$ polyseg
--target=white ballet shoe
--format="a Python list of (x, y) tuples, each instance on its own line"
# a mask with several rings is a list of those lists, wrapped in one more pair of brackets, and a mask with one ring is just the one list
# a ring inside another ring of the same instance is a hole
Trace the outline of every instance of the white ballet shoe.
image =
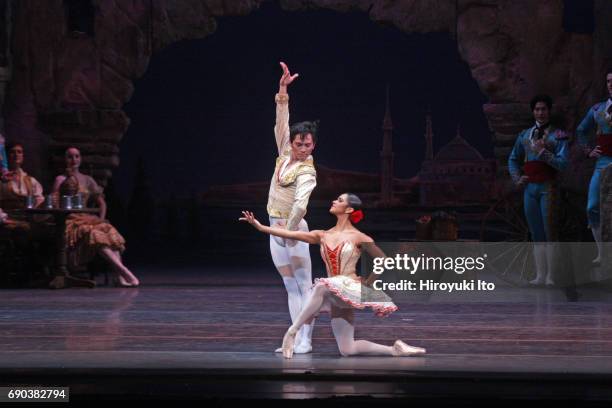
[(304, 324), (298, 334), (296, 339), (296, 343), (294, 347), (294, 353), (299, 354), (306, 354), (312, 352), (312, 334), (313, 324)]
[(294, 347), (297, 331), (291, 328), (289, 328), (285, 334), (283, 338), (282, 349), (283, 356), (288, 359), (292, 358), (294, 351)]
[(545, 281), (544, 277), (540, 276), (539, 276), (534, 279), (528, 282), (532, 285), (539, 286), (544, 284), (545, 282)]
[(297, 354), (304, 354), (311, 353), (312, 351), (312, 345), (308, 342), (304, 342), (304, 341), (299, 344), (295, 346), (294, 347), (294, 353)]
[(278, 353), (282, 353), (282, 347), (280, 347), (278, 348), (273, 352)]
[(420, 347), (416, 347), (410, 346), (400, 340), (396, 340), (393, 346), (393, 356), (417, 356), (426, 354), (426, 349)]
[(553, 286), (555, 285), (554, 280), (547, 278), (545, 282), (545, 285), (548, 286)]

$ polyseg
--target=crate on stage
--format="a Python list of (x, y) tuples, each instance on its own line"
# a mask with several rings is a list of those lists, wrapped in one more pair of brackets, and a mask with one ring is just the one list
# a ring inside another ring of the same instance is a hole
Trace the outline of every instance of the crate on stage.
[(458, 239), (458, 225), (456, 215), (442, 211), (434, 212), (431, 216), (427, 215), (419, 217), (416, 221), (416, 240), (422, 240), (447, 241), (454, 241)]

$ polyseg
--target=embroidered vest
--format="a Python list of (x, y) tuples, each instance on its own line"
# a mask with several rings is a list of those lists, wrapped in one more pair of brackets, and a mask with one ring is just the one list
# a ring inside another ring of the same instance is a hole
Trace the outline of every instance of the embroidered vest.
[(284, 162), (289, 158), (289, 154), (284, 154), (276, 158), (276, 164), (274, 174), (270, 186), (267, 210), (270, 217), (281, 218), (285, 219), (289, 218), (294, 202), (296, 189), (296, 179), (301, 175), (310, 174), (316, 177), (316, 172), (312, 156), (296, 165), (279, 177), (280, 172)]

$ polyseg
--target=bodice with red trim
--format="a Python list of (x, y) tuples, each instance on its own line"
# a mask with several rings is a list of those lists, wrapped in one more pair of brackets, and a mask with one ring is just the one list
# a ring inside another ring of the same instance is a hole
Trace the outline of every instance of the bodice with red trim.
[(328, 277), (343, 275), (354, 277), (356, 277), (356, 265), (361, 255), (361, 251), (359, 247), (349, 241), (342, 242), (332, 249), (322, 240), (320, 247), (320, 252), (326, 266)]

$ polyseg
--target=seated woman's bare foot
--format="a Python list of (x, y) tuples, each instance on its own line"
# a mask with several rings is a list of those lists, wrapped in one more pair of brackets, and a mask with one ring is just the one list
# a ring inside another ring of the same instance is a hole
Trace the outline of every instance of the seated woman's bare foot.
[(132, 287), (132, 284), (127, 280), (119, 273), (116, 273), (113, 279), (113, 286), (118, 287)]
[(136, 287), (139, 286), (140, 282), (139, 279), (128, 269), (126, 267), (123, 274), (127, 281), (129, 282), (130, 286)]
[(121, 275), (118, 276), (118, 281), (120, 285), (125, 286), (131, 286), (131, 282), (130, 282), (127, 280)]

